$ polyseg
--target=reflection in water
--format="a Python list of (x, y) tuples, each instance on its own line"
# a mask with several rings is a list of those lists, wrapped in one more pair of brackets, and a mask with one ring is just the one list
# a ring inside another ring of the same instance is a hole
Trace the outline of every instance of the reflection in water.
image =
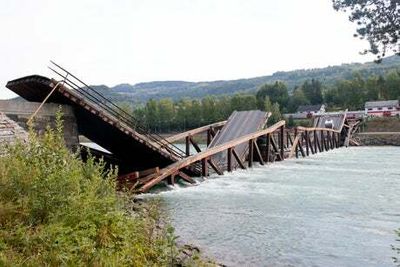
[(323, 153), (305, 159), (291, 160), (249, 170), (239, 171), (221, 177), (211, 178), (194, 187), (177, 189), (161, 193), (166, 202), (178, 235), (182, 241), (199, 245), (208, 254), (229, 266), (369, 266), (392, 266), (391, 258), (394, 254), (389, 246), (395, 243), (394, 229), (400, 227), (400, 170), (398, 164), (400, 157), (400, 148), (392, 147), (344, 148)]

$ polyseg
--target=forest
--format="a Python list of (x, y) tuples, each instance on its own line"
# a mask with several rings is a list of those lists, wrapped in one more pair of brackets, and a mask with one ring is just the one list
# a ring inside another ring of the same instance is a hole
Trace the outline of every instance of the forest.
[(279, 81), (263, 85), (254, 93), (246, 93), (220, 96), (210, 95), (200, 99), (183, 98), (178, 100), (167, 98), (157, 100), (151, 99), (141, 106), (134, 110), (129, 102), (118, 102), (121, 107), (133, 113), (143, 124), (148, 126), (152, 132), (178, 132), (227, 119), (234, 110), (238, 111), (258, 109), (271, 112), (270, 124), (282, 119), (282, 114), (296, 112), (297, 108), (302, 105), (326, 104), (329, 111), (343, 110), (347, 108), (351, 110), (363, 110), (366, 101), (400, 99), (400, 70), (388, 72), (382, 75), (372, 75), (367, 78), (358, 73), (354, 73), (351, 79), (339, 80), (333, 85), (326, 85), (318, 79), (307, 80), (301, 84), (295, 86), (290, 94), (287, 84)]

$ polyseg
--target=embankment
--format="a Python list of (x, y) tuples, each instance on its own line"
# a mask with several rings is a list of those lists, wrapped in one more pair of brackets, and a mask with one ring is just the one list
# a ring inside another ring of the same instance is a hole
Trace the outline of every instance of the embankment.
[(363, 146), (400, 146), (400, 132), (363, 132), (365, 133), (360, 133), (355, 136), (355, 139)]

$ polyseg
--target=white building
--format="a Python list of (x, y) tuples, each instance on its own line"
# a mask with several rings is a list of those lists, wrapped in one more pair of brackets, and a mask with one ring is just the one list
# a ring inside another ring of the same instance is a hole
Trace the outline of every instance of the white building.
[(384, 117), (395, 116), (400, 114), (400, 109), (399, 100), (388, 100), (386, 101), (370, 101), (365, 103), (365, 110), (368, 115), (369, 116)]

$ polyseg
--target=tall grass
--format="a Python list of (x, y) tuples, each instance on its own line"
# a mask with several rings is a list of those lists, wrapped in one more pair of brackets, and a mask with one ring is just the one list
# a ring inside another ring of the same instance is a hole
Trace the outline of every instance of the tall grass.
[(29, 143), (18, 142), (14, 145), (5, 148), (5, 156), (0, 157), (0, 266), (149, 266), (166, 266), (171, 264), (176, 248), (172, 230), (158, 226), (159, 214), (158, 204), (149, 204), (147, 208), (131, 209), (131, 198), (126, 194), (116, 192), (115, 178), (117, 173), (116, 169), (106, 170), (103, 163), (90, 158), (87, 162), (82, 162), (77, 154), (72, 153), (66, 149), (63, 139), (62, 122), (58, 114), (57, 125), (54, 130), (49, 128), (43, 136), (36, 136), (31, 130)]

